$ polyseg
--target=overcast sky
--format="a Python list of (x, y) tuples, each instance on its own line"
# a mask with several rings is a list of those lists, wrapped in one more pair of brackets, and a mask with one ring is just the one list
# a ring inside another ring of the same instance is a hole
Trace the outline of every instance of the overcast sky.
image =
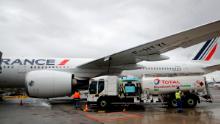
[[(167, 36), (201, 25), (215, 21), (220, 19), (220, 1), (218, 0), (0, 0), (0, 49), (4, 54), (4, 56), (33, 57), (57, 57), (90, 58), (98, 58), (154, 40)], [(169, 53), (169, 55), (173, 57), (188, 56), (188, 53), (182, 51), (185, 50), (177, 50)]]

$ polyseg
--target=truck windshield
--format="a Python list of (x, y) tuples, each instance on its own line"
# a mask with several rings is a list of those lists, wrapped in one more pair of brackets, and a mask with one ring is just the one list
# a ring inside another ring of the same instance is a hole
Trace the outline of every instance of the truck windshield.
[(99, 81), (98, 89), (98, 93), (102, 92), (104, 89), (104, 81)]
[(89, 93), (92, 94), (96, 94), (97, 88), (97, 81), (92, 81), (89, 87)]

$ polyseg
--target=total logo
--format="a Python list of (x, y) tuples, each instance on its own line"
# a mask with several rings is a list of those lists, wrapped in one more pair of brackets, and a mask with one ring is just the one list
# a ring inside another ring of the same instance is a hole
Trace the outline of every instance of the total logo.
[(154, 84), (156, 85), (163, 84), (167, 85), (170, 84), (179, 84), (181, 83), (177, 80), (161, 80), (157, 78), (157, 79), (154, 80)]
[(154, 82), (155, 85), (158, 85), (160, 83), (160, 79), (155, 79)]

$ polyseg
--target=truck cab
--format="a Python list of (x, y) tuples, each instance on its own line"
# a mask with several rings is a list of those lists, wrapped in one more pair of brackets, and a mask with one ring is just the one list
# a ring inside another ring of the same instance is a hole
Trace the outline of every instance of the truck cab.
[(134, 102), (134, 100), (135, 98), (137, 102), (137, 97), (140, 97), (141, 93), (141, 84), (139, 79), (137, 78), (129, 78), (125, 77), (119, 78), (116, 76), (102, 76), (100, 77), (92, 78), (89, 83), (89, 87), (88, 92), (89, 90), (87, 101), (89, 103), (94, 103), (101, 107), (102, 108), (104, 108), (108, 106), (113, 103), (116, 104), (122, 104), (125, 102)]
[(117, 80), (118, 82), (118, 77), (116, 76), (102, 76), (100, 77), (94, 78), (90, 80), (89, 85), (89, 91), (87, 101), (92, 102), (97, 102), (97, 101), (100, 97), (107, 96), (107, 95), (110, 96), (116, 96), (118, 93), (117, 89), (118, 87)]

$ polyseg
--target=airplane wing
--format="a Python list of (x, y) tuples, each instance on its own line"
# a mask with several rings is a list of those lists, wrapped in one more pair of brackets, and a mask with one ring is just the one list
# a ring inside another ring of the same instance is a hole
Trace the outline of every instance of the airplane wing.
[(220, 69), (220, 64), (218, 64), (214, 65), (208, 66), (204, 68), (206, 71), (208, 73), (216, 71), (219, 71)]
[(220, 35), (220, 21), (216, 21), (216, 22), (211, 23), (182, 32), (173, 35), (157, 40), (151, 42), (132, 48), (113, 54), (96, 60), (90, 62), (82, 65), (78, 66), (78, 68), (87, 69), (98, 69), (110, 67), (121, 66), (133, 64), (135, 64), (141, 61), (159, 61), (169, 59), (169, 57), (161, 55), (161, 54), (179, 47), (183, 47), (184, 48), (200, 43), (216, 37)]

